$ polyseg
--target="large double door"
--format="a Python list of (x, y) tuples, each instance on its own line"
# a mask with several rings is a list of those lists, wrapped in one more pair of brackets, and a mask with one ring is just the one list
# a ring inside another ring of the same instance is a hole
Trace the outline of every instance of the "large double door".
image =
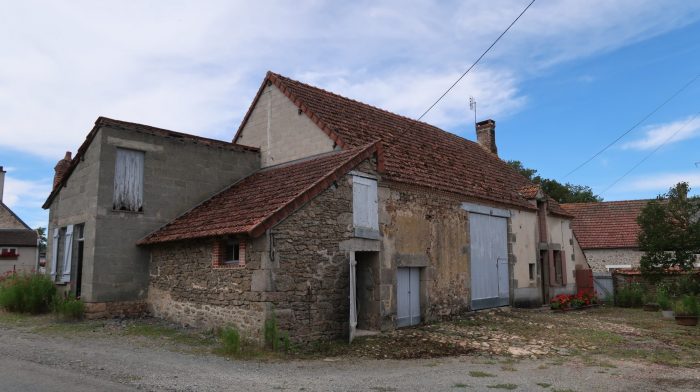
[(507, 218), (477, 213), (469, 213), (471, 276), (471, 308), (475, 310), (509, 305), (509, 270), (507, 240)]

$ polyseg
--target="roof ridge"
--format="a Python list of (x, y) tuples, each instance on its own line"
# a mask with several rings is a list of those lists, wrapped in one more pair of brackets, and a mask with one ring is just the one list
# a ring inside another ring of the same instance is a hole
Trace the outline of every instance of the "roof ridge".
[(278, 78), (302, 85), (306, 87), (318, 90), (335, 97), (359, 104), (374, 110), (397, 117), (416, 123), (431, 127), (447, 134), (475, 143), (474, 141), (464, 138), (460, 136), (444, 130), (432, 124), (403, 115), (390, 111), (390, 110), (381, 108), (377, 106), (373, 105), (327, 90), (323, 88), (299, 81), (283, 75), (268, 70), (268, 75), (272, 75)]

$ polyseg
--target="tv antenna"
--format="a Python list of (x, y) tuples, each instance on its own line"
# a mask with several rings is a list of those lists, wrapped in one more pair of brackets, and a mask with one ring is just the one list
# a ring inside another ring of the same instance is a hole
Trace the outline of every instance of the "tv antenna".
[(477, 103), (474, 97), (470, 95), (469, 100), (469, 107), (474, 113), (474, 122), (476, 128), (476, 124), (477, 110), (476, 112)]

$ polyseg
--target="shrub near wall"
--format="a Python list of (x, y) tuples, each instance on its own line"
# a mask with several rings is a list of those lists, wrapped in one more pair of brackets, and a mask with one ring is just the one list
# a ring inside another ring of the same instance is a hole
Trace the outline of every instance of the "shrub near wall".
[(27, 273), (17, 274), (11, 273), (3, 276), (0, 280), (0, 307), (12, 312), (37, 314), (47, 312), (51, 309), (56, 293), (56, 289), (54, 284), (48, 276), (41, 274), (33, 273), (25, 274)]

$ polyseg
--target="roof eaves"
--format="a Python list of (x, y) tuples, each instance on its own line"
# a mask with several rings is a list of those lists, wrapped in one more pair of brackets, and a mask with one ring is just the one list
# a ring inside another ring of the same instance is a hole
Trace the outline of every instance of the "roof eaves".
[(361, 162), (370, 157), (376, 152), (381, 141), (377, 141), (368, 145), (350, 158), (343, 164), (335, 168), (326, 175), (315, 182), (291, 201), (274, 212), (254, 227), (249, 230), (247, 234), (253, 238), (257, 237), (273, 226), (278, 223), (326, 189), (335, 181), (351, 170)]

